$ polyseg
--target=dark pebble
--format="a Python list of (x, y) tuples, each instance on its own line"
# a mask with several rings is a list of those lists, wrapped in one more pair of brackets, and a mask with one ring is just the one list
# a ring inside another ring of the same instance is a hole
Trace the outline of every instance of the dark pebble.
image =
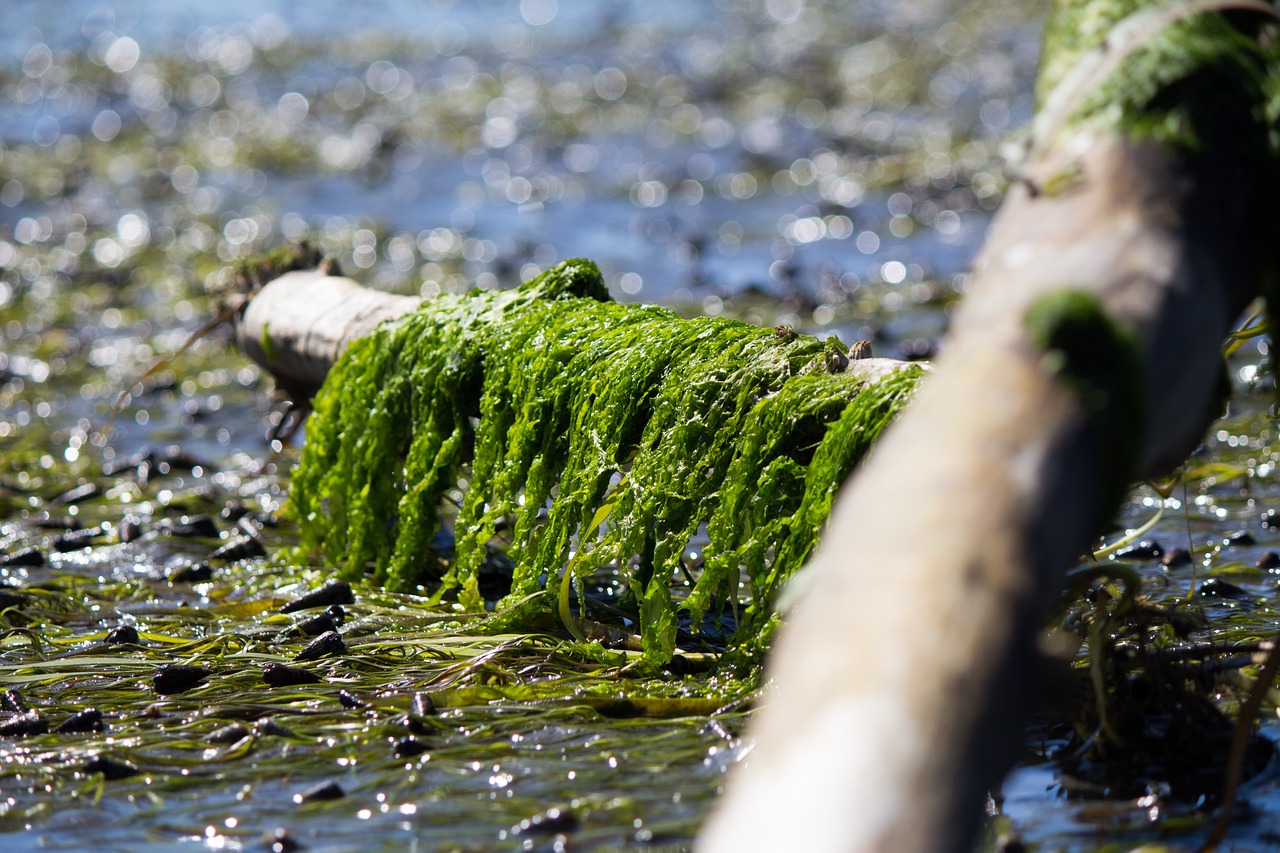
[(204, 667), (182, 664), (167, 664), (160, 667), (153, 676), (153, 687), (156, 693), (164, 695), (181, 693), (203, 683), (212, 672)]
[(9, 689), (0, 694), (0, 708), (11, 713), (24, 714), (31, 710), (19, 692), (13, 689)]
[(204, 514), (192, 516), (182, 516), (176, 519), (171, 518), (165, 519), (157, 525), (157, 529), (161, 530), (172, 536), (182, 538), (219, 538), (221, 532), (212, 518)]
[(262, 670), (263, 678), (267, 685), (274, 687), (290, 686), (315, 683), (320, 683), (322, 679), (308, 670), (276, 663), (267, 663)]
[(83, 772), (90, 775), (100, 773), (108, 780), (116, 780), (130, 777), (138, 774), (139, 770), (131, 765), (99, 754), (90, 759), (83, 767)]
[(199, 583), (211, 580), (213, 576), (213, 569), (208, 562), (198, 561), (177, 568), (168, 575), (168, 580), (173, 583)]
[(274, 720), (268, 717), (263, 717), (255, 722), (255, 729), (260, 735), (290, 738), (296, 738), (297, 736), (295, 732), (281, 725)]
[(1200, 597), (1214, 597), (1236, 599), (1241, 599), (1249, 597), (1249, 593), (1239, 586), (1219, 578), (1209, 578), (1201, 583), (1198, 593)]
[(6, 554), (0, 557), (0, 566), (11, 567), (40, 567), (46, 564), (45, 557), (37, 546), (29, 546)]
[(48, 723), (38, 711), (28, 711), (0, 722), (0, 737), (22, 737), (47, 733), (49, 729)]
[(297, 805), (309, 802), (335, 800), (345, 797), (345, 791), (335, 782), (330, 780), (313, 786), (293, 795), (293, 800)]
[(414, 718), (423, 719), (433, 716), (438, 712), (434, 702), (429, 694), (422, 692), (415, 692), (411, 700), (410, 711), (410, 716)]
[(103, 714), (95, 708), (86, 708), (73, 714), (54, 729), (56, 733), (64, 734), (77, 733), (100, 732), (104, 730)]
[(393, 748), (394, 755), (399, 758), (405, 758), (417, 756), (427, 752), (429, 747), (423, 742), (412, 736), (407, 736), (399, 739), (394, 743)]
[(118, 538), (121, 543), (127, 543), (132, 542), (140, 538), (143, 532), (140, 524), (136, 519), (130, 518), (126, 518), (119, 523), (118, 528)]
[(232, 539), (211, 553), (209, 559), (229, 562), (267, 556), (267, 552), (264, 546), (256, 537), (248, 536), (241, 536)]
[(356, 709), (365, 707), (366, 703), (350, 692), (342, 688), (338, 694), (338, 700), (343, 707), (349, 709)]
[(272, 853), (294, 853), (305, 848), (286, 828), (279, 827), (263, 834), (260, 840), (262, 845)]
[(1280, 565), (1280, 554), (1275, 551), (1266, 551), (1258, 558), (1255, 564), (1255, 568), (1266, 569), (1276, 568)]
[(104, 530), (100, 527), (91, 527), (69, 532), (53, 540), (52, 545), (53, 550), (58, 553), (65, 553), (87, 547), (93, 542), (104, 535)]
[(1232, 546), (1247, 546), (1256, 544), (1255, 538), (1247, 531), (1242, 530), (1225, 537), (1225, 544)]
[(1160, 561), (1163, 566), (1170, 568), (1176, 568), (1190, 565), (1192, 561), (1192, 555), (1187, 549), (1180, 547), (1174, 547), (1165, 552)]
[(241, 723), (236, 722), (217, 728), (206, 737), (206, 742), (220, 744), (235, 743), (252, 734), (251, 730)]
[(529, 833), (547, 833), (551, 834), (568, 833), (575, 831), (578, 827), (578, 821), (573, 812), (556, 807), (552, 807), (541, 813), (525, 819), (511, 828), (511, 835), (519, 835)]
[(98, 494), (100, 490), (98, 484), (87, 482), (72, 488), (55, 497), (50, 501), (50, 505), (72, 505), (88, 499)]
[(1137, 561), (1156, 560), (1161, 558), (1165, 553), (1163, 547), (1157, 542), (1153, 540), (1142, 540), (1116, 552), (1115, 557), (1119, 559), (1124, 559)]
[(296, 627), (297, 631), (303, 635), (315, 637), (330, 631), (336, 631), (341, 623), (336, 621), (330, 613), (324, 612), (299, 622)]
[(112, 629), (106, 636), (106, 642), (115, 645), (141, 645), (141, 641), (138, 633), (135, 627), (130, 624), (123, 624)]
[(350, 584), (344, 581), (328, 581), (316, 590), (306, 593), (287, 603), (281, 609), (281, 613), (290, 613), (316, 607), (325, 607), (336, 604), (354, 604), (354, 598)]
[(325, 657), (345, 654), (347, 650), (340, 634), (335, 631), (328, 631), (307, 644), (293, 659), (296, 662), (315, 660)]
[(19, 606), (24, 603), (26, 599), (22, 595), (0, 587), (0, 610)]
[(1280, 530), (1280, 515), (1275, 508), (1266, 510), (1262, 513), (1261, 518), (1262, 526), (1270, 530)]

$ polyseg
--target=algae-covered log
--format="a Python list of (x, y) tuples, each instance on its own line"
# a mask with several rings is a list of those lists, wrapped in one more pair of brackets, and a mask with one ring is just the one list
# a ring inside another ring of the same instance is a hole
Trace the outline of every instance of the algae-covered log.
[[(441, 296), (347, 344), (318, 393), (289, 504), (306, 553), (320, 552), (347, 579), (366, 578), (399, 591), (424, 587), (477, 613), (494, 604), (480, 589), (484, 567), (497, 547), (512, 566), (510, 589), (495, 606), (502, 626), (528, 629), (553, 612), (580, 635), (583, 618), (624, 624), (641, 637), (647, 659), (660, 664), (672, 657), (682, 617), (695, 638), (707, 614), (742, 610), (734, 647), (757, 655), (771, 623), (776, 589), (808, 557), (837, 488), (915, 387), (921, 369), (885, 359), (850, 359), (839, 342), (717, 318), (683, 319), (662, 308), (612, 303), (594, 263), (569, 260), (514, 290)], [(344, 280), (291, 272), (255, 295), (239, 326), (241, 345), (272, 367), (300, 365), (287, 379), (301, 385), (350, 338), (337, 316), (387, 315), (408, 303), (384, 304)], [(599, 573), (620, 577), (626, 587), (604, 615), (570, 612), (570, 583)], [(443, 521), (452, 532), (453, 550), (443, 558), (432, 546)]]
[(998, 784), (1016, 750), (1037, 662), (1036, 633), (1065, 572), (1097, 533), (1130, 479), (1165, 471), (1192, 450), (1222, 402), (1222, 338), (1275, 261), (1269, 222), (1277, 184), (1271, 108), (1278, 91), (1274, 42), (1257, 37), (1272, 15), (1268, 6), (1251, 2), (1166, 4), (1151, 12), (1132, 0), (1059, 0), (1047, 33), (1039, 91), (1041, 110), (1019, 184), (1011, 188), (977, 263), (975, 280), (929, 381), (837, 501), (799, 603), (786, 618), (771, 660), (773, 687), (750, 732), (756, 743), (734, 774), (700, 844), (703, 851), (965, 851), (971, 849), (985, 792)]

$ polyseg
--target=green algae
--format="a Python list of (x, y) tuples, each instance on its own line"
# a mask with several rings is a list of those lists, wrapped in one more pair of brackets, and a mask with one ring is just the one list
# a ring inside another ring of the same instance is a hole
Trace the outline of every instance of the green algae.
[[(749, 593), (735, 640), (740, 648), (754, 650), (769, 627), (772, 595), (809, 554), (839, 485), (913, 390), (921, 372), (911, 367), (870, 386), (832, 365), (829, 343), (718, 318), (681, 319), (664, 308), (613, 304), (593, 263), (577, 260), (563, 263), (512, 291), (440, 296), (409, 317), (351, 345), (317, 394), (303, 457), (294, 476), (290, 512), (298, 523), (303, 551), (319, 551), (348, 580), (366, 578), (397, 591), (434, 583), (433, 602), (451, 598), (466, 611), (483, 612), (480, 572), (504, 528), (506, 556), (514, 566), (510, 591), (497, 605), (493, 625), (509, 631), (545, 623), (566, 584), (604, 572), (621, 578), (649, 663), (663, 663), (673, 656), (682, 611), (698, 631), (706, 612), (737, 607), (742, 573)], [(430, 546), (451, 500), (456, 553), (446, 566), (432, 560)], [(705, 533), (700, 566), (685, 566), (686, 550)]]

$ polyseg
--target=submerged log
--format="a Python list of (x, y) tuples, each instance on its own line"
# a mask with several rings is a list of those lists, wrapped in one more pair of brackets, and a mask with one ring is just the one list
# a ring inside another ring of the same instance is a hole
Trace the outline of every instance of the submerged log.
[(701, 838), (700, 850), (968, 851), (979, 827), (982, 795), (999, 784), (1018, 747), (1037, 662), (1036, 636), (1063, 575), (1097, 534), (1130, 480), (1169, 471), (1193, 449), (1223, 401), (1222, 339), (1274, 262), (1264, 212), (1277, 173), (1262, 107), (1276, 51), (1254, 39), (1271, 9), (1254, 2), (1193, 3), (1135, 15), (1136, 2), (1060, 0), (1046, 39), (1041, 84), (1042, 109), (1021, 183), (1011, 188), (976, 265), (975, 279), (929, 381), (838, 499), (798, 603), (788, 615), (770, 663), (772, 686), (750, 726), (750, 746)]

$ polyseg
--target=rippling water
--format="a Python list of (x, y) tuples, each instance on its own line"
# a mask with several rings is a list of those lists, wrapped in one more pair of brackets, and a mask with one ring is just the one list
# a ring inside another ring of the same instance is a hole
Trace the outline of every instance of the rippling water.
[[(0, 454), (45, 468), (75, 463), (92, 443), (106, 459), (176, 442), (218, 462), (268, 453), (266, 429), (282, 415), (255, 368), (207, 339), (132, 397), (107, 439), (95, 434), (112, 399), (160, 353), (174, 351), (212, 310), (203, 289), (220, 268), (286, 239), (315, 241), (352, 275), (380, 288), (423, 294), (509, 285), (566, 257), (598, 260), (617, 299), (669, 303), (689, 312), (722, 313), (874, 342), (879, 351), (911, 357), (931, 353), (1005, 183), (996, 149), (1004, 135), (1028, 119), (1043, 3), (789, 1), (392, 0), (364, 3), (223, 0), (216, 3), (9, 0), (0, 11), (0, 414)], [(1118, 832), (1139, 840), (1151, 825), (1150, 807), (1131, 802), (1107, 813), (1064, 807), (1052, 772), (1036, 765), (1014, 774), (1005, 807), (1029, 843), (1083, 850)], [(1277, 543), (1256, 519), (1273, 487), (1211, 482), (1156, 532), (1172, 542), (1194, 525), (1207, 571), (1249, 564)], [(41, 840), (74, 850), (87, 817), (67, 811)], [(1274, 467), (1267, 444), (1231, 469), (1263, 480)], [(693, 774), (720, 736), (694, 734), (682, 746)], [(1259, 540), (1246, 555), (1211, 543), (1242, 526)], [(1260, 570), (1244, 584), (1260, 600), (1274, 594), (1272, 575)], [(1224, 458), (1245, 450), (1226, 431), (1210, 443)], [(1125, 517), (1136, 524), (1151, 508), (1151, 496), (1138, 495)], [(1186, 573), (1149, 569), (1148, 576), (1176, 590)], [(388, 817), (381, 842), (403, 838)], [(1265, 803), (1276, 797), (1263, 779), (1255, 794)], [(140, 818), (162, 836), (163, 815)], [(126, 832), (111, 843), (147, 844)], [(1246, 842), (1270, 831), (1262, 819)]]

